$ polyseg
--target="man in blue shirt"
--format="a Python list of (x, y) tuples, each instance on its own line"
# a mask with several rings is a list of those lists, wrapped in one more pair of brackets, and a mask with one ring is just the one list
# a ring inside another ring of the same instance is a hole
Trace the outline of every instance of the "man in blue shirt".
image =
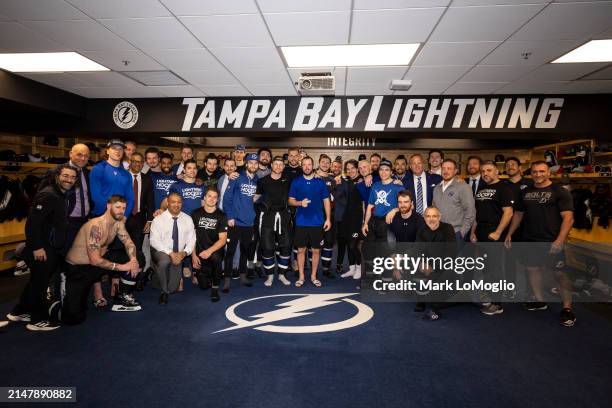
[(122, 165), (122, 161), (125, 145), (120, 139), (113, 139), (107, 143), (107, 149), (108, 159), (95, 165), (92, 169), (90, 175), (90, 188), (92, 199), (94, 203), (93, 216), (99, 216), (106, 212), (107, 200), (114, 195), (120, 195), (126, 199), (126, 216), (131, 213), (134, 202), (134, 197), (132, 185), (132, 178), (128, 172)]
[(324, 181), (320, 178), (316, 178), (313, 169), (313, 159), (307, 156), (302, 159), (302, 175), (294, 179), (290, 187), (288, 203), (292, 206), (297, 207), (295, 225), (294, 246), (298, 248), (298, 263), (299, 277), (295, 284), (298, 288), (304, 284), (304, 269), (306, 248), (310, 247), (312, 251), (311, 274), (311, 281), (314, 286), (321, 287), (321, 283), (317, 278), (317, 272), (321, 249), (324, 239), (324, 231), (328, 231), (331, 227), (331, 207), (329, 191)]
[(205, 189), (206, 187), (202, 185), (198, 185), (195, 183), (197, 171), (198, 171), (196, 161), (192, 159), (187, 159), (184, 164), (184, 168), (183, 179), (171, 185), (169, 189), (169, 194), (175, 192), (179, 194), (183, 198), (182, 211), (188, 215), (191, 215), (194, 210), (202, 207)]
[[(223, 198), (223, 207), (228, 219), (228, 239), (225, 268), (225, 278), (231, 276), (232, 262), (238, 243), (240, 243), (240, 253), (239, 270), (241, 283), (249, 287), (253, 285), (247, 277), (247, 261), (252, 260), (254, 253), (254, 224), (255, 218), (254, 197), (257, 187), (257, 179), (256, 172), (259, 166), (257, 153), (251, 153), (246, 156), (245, 170), (236, 178), (230, 181)], [(223, 290), (226, 294), (229, 290), (229, 282), (226, 278)]]
[(366, 210), (364, 223), (362, 227), (362, 232), (368, 242), (387, 242), (387, 237), (388, 227), (385, 218), (387, 213), (398, 206), (398, 193), (403, 190), (403, 186), (395, 184), (392, 178), (392, 166), (390, 161), (383, 159), (380, 164), (379, 171), (381, 181), (372, 185), (368, 201), (368, 205)]
[(155, 215), (159, 215), (162, 211), (160, 210), (161, 206), (161, 203), (168, 195), (170, 187), (175, 183), (179, 181), (174, 175), (172, 168), (172, 157), (167, 154), (162, 154), (160, 166), (161, 170), (160, 172), (149, 172), (153, 183)]

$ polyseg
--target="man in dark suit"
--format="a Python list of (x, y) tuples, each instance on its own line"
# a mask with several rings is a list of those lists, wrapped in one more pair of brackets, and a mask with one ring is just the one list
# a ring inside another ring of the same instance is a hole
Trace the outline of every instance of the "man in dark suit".
[(141, 172), (144, 164), (144, 158), (142, 154), (138, 152), (133, 152), (130, 158), (129, 172), (132, 179), (132, 185), (134, 192), (134, 206), (126, 221), (126, 229), (135, 245), (138, 252), (142, 252), (142, 247), (144, 238), (144, 234), (149, 232), (150, 226), (153, 219), (153, 214), (155, 210), (154, 205), (153, 185), (150, 176)]
[(423, 215), (426, 208), (432, 204), (433, 194), (433, 188), (442, 181), (442, 177), (436, 174), (431, 174), (424, 171), (424, 162), (423, 157), (419, 154), (413, 154), (409, 160), (410, 174), (407, 176), (404, 184), (411, 193), (414, 198), (414, 207), (417, 213)]
[(468, 176), (465, 180), (468, 184), (472, 192), (472, 195), (475, 196), (478, 191), (486, 186), (486, 182), (482, 179), (480, 169), (482, 161), (480, 157), (476, 156), (469, 156), (467, 162), (466, 169)]

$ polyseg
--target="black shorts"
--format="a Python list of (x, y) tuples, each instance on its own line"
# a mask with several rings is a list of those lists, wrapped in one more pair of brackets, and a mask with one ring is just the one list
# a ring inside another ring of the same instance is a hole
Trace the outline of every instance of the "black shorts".
[(291, 217), (288, 210), (282, 210), (284, 211), (265, 212), (261, 214), (258, 220), (260, 233), (260, 248), (263, 250), (274, 250), (277, 243), (280, 248), (288, 247), (287, 248), (291, 247), (292, 231)]
[(551, 270), (563, 270), (565, 267), (565, 251), (564, 249), (560, 252), (556, 254), (551, 254), (553, 253), (534, 250), (523, 249), (520, 261), (527, 267), (544, 267)]
[(298, 248), (309, 247), (315, 249), (319, 249), (323, 246), (324, 236), (324, 231), (322, 226), (318, 227), (304, 227), (296, 226), (294, 238), (293, 245)]

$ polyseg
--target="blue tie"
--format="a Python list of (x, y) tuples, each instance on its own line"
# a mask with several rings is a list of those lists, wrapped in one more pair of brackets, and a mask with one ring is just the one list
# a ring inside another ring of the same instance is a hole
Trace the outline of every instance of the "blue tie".
[(173, 252), (179, 252), (179, 234), (177, 221), (178, 217), (173, 217), (173, 228), (172, 232), (173, 248)]
[(423, 207), (423, 193), (421, 181), (421, 177), (417, 177), (418, 183), (417, 181), (416, 192), (416, 212), (422, 215), (424, 210)]
[(472, 183), (472, 188), (473, 196), (475, 196), (477, 191), (477, 186), (476, 179), (471, 178), (473, 179), (471, 179)]

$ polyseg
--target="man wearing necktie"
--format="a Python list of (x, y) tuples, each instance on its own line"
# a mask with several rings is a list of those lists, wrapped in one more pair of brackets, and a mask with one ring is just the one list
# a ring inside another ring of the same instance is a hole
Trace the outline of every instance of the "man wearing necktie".
[(469, 176), (465, 180), (468, 184), (472, 192), (472, 196), (475, 197), (476, 193), (487, 184), (483, 181), (481, 177), (480, 169), (482, 161), (477, 155), (468, 157), (466, 169)]
[(177, 291), (182, 275), (182, 263), (184, 258), (192, 253), (196, 242), (196, 237), (193, 219), (182, 211), (182, 196), (177, 193), (170, 193), (167, 199), (168, 206), (166, 210), (152, 221), (150, 232), (150, 242), (152, 250), (153, 266), (157, 282), (161, 291), (159, 304), (163, 305), (168, 303), (169, 294)]

